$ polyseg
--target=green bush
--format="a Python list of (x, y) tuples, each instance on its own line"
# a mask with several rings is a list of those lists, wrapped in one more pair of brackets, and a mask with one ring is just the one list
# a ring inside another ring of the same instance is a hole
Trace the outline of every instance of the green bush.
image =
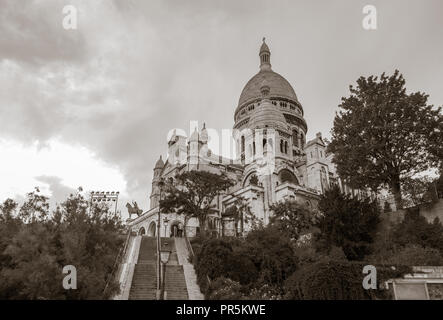
[(367, 258), (368, 261), (373, 261), (373, 263), (380, 263), (396, 265), (423, 266), (436, 266), (443, 265), (443, 256), (439, 250), (434, 248), (426, 247), (422, 247), (414, 244), (410, 244), (403, 247), (395, 246), (389, 249), (379, 251), (375, 253)]
[(195, 258), (195, 267), (198, 283), (201, 289), (204, 294), (208, 289), (208, 276), (211, 280), (221, 277), (225, 277), (244, 285), (251, 283), (257, 278), (258, 274), (255, 266), (248, 256), (237, 250), (240, 245), (240, 240), (234, 239), (208, 239), (203, 243), (201, 248)]
[(243, 248), (243, 254), (248, 256), (254, 264), (259, 273), (259, 277), (257, 283), (261, 284), (278, 285), (283, 284), (284, 280), (294, 272), (298, 261), (296, 256), (290, 239), (279, 231), (280, 230), (272, 225), (267, 227), (251, 231), (247, 236)]
[[(59, 300), (70, 299), (108, 299), (118, 293), (119, 285), (116, 279), (110, 279), (116, 257), (124, 241), (120, 236), (122, 230), (121, 219), (105, 207), (93, 205), (79, 193), (70, 196), (51, 213), (49, 211), (48, 198), (40, 194), (38, 190), (28, 194), (25, 202), (20, 208), (11, 200), (6, 200), (0, 207), (0, 299), (22, 299), (26, 300), (41, 299), (55, 299)], [(65, 276), (62, 272), (63, 267), (68, 265), (76, 266), (78, 276), (77, 290), (65, 290), (62, 285), (62, 281)]]
[(421, 215), (418, 207), (414, 207), (406, 210), (406, 213), (403, 221), (394, 227), (392, 237), (394, 244), (401, 246), (405, 246), (409, 244), (414, 244), (422, 247), (426, 247), (438, 249), (443, 254), (443, 226), (437, 217), (432, 223), (427, 222), (426, 218)]
[(316, 226), (319, 228), (320, 232), (316, 234), (316, 240), (319, 248), (323, 247), (327, 252), (332, 245), (342, 248), (348, 260), (362, 260), (367, 255), (371, 253), (371, 246), (375, 238), (377, 227), (380, 221), (378, 203), (369, 199), (360, 199), (343, 194), (337, 186), (326, 191), (319, 201), (319, 210), (323, 213), (319, 218)]
[(285, 282), (285, 299), (296, 300), (356, 300), (379, 299), (386, 299), (390, 292), (381, 287), (384, 282), (390, 279), (399, 277), (411, 272), (411, 268), (404, 266), (395, 266), (375, 265), (377, 272), (377, 290), (365, 290), (362, 285), (363, 277), (362, 269), (366, 265), (370, 265), (370, 263), (358, 262), (352, 262), (344, 260), (324, 260), (319, 262), (305, 264), (290, 277)]
[(354, 300), (368, 299), (367, 291), (362, 288), (362, 268), (356, 270), (350, 263), (343, 261), (325, 261), (305, 265), (285, 281), (286, 299), (295, 300), (310, 300), (314, 299), (323, 300), (337, 300), (356, 299)]
[(263, 285), (251, 289), (249, 295), (248, 295), (243, 298), (246, 300), (281, 300), (282, 298), (282, 290), (275, 286), (272, 286), (267, 284), (263, 284)]
[(198, 253), (196, 253), (195, 260), (195, 269), (197, 276), (197, 280), (201, 290), (204, 294), (208, 289), (208, 277), (211, 279), (215, 279), (226, 275), (226, 263), (233, 252), (232, 247), (230, 244), (222, 240), (216, 239), (211, 239), (204, 243)]
[(210, 283), (207, 294), (207, 300), (240, 300), (244, 297), (241, 291), (241, 287), (240, 283), (224, 277), (219, 277)]
[(202, 292), (208, 295), (209, 289), (208, 278), (211, 280), (223, 277), (239, 283), (246, 296), (253, 288), (261, 288), (265, 284), (278, 286), (282, 284), (286, 278), (295, 271), (297, 258), (295, 256), (291, 241), (274, 227), (269, 227), (253, 231), (249, 233), (246, 239), (227, 238), (217, 239), (208, 239), (204, 241), (194, 260), (194, 264), (197, 276), (197, 280)]

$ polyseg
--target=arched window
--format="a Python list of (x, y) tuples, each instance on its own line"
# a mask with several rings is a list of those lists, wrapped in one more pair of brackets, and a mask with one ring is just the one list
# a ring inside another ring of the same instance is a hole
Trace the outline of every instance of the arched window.
[(256, 153), (256, 149), (255, 140), (253, 143), (253, 155), (257, 154)]
[(299, 134), (297, 129), (293, 129), (292, 135), (293, 145), (299, 147), (300, 147), (299, 142)]
[(299, 184), (298, 180), (294, 174), (294, 173), (287, 169), (283, 169), (278, 173), (279, 181), (282, 183), (289, 182), (293, 184)]
[(280, 152), (283, 153), (283, 140), (280, 140)]
[(284, 145), (286, 146), (284, 146), (285, 152), (286, 155), (288, 152), (288, 143), (286, 140)]
[(241, 153), (244, 154), (245, 150), (245, 139), (243, 135), (241, 138)]
[(324, 192), (328, 189), (328, 185), (327, 180), (326, 171), (324, 167), (321, 167), (320, 173), (321, 183), (322, 191)]

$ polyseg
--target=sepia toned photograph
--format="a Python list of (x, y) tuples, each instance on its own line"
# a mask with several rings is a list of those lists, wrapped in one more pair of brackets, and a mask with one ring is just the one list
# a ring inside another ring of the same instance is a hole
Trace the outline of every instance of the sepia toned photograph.
[(143, 304), (178, 318), (185, 316), (199, 318), (247, 316), (278, 320), (277, 313), (308, 300), (393, 300), (443, 300), (443, 0), (308, 1), (198, 0), (0, 0), (0, 300), (110, 300), (110, 307), (122, 300), (144, 300)]

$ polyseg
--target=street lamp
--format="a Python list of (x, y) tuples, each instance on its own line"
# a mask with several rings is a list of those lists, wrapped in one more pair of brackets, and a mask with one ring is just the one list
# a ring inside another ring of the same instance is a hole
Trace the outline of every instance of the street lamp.
[(169, 220), (168, 221), (167, 217), (165, 217), (164, 220), (165, 233), (165, 237), (166, 237), (166, 233)]
[(160, 253), (160, 257), (162, 265), (162, 271), (163, 269), (162, 275), (163, 273), (162, 280), (162, 287), (160, 296), (160, 300), (165, 300), (165, 289), (166, 271), (166, 265), (168, 262), (170, 257), (171, 251), (169, 250), (161, 250)]

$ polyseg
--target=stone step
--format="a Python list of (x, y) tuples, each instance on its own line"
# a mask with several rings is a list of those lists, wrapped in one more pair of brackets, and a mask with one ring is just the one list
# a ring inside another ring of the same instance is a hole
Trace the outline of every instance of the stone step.
[[(156, 254), (157, 246), (156, 239), (144, 236), (141, 241), (138, 260), (135, 266), (132, 284), (130, 291), (129, 299), (140, 300), (151, 300), (156, 298), (157, 274), (157, 265)], [(188, 295), (184, 273), (183, 266), (179, 265), (179, 260), (176, 252), (175, 241), (173, 238), (161, 238), (161, 245), (162, 249), (167, 249), (173, 251), (166, 267), (166, 279), (165, 288), (168, 300), (188, 299)]]
[(139, 252), (138, 263), (135, 265), (132, 283), (130, 290), (129, 299), (140, 300), (153, 300), (156, 296), (157, 279), (156, 264), (156, 239), (149, 237), (142, 237)]

